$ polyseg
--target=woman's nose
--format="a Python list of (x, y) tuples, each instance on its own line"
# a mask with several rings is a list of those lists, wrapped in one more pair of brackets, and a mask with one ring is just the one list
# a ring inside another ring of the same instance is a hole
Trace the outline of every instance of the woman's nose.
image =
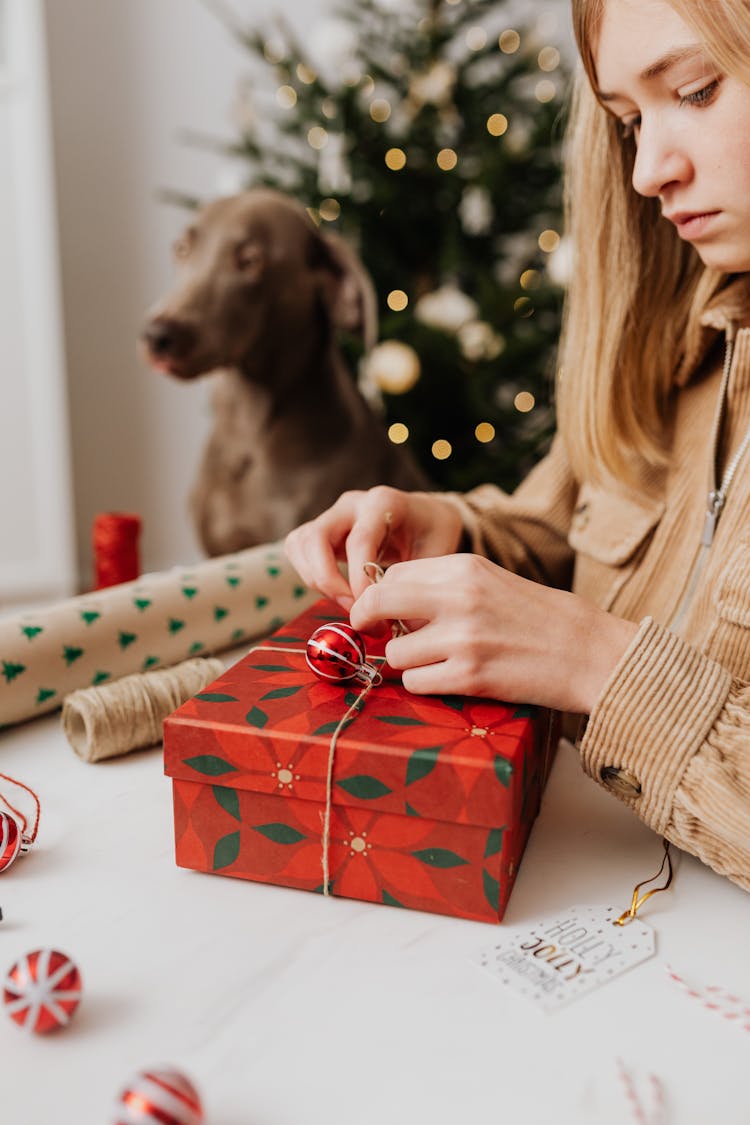
[(633, 171), (632, 182), (635, 191), (646, 197), (660, 196), (669, 185), (686, 182), (692, 176), (692, 165), (684, 148), (670, 133), (663, 122), (656, 121), (642, 121), (638, 134), (636, 158)]

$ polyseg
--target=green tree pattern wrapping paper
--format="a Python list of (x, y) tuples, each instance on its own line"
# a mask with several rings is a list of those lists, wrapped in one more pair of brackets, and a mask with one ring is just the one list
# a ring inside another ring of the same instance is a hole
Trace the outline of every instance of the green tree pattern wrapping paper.
[(273, 543), (170, 571), (146, 575), (134, 581), (0, 619), (0, 726), (4, 726), (49, 712), (62, 705), (64, 697), (73, 690), (110, 682), (129, 674), (169, 666), (189, 658), (222, 651), (270, 633), (318, 597), (306, 589), (284, 555), (280, 543)]

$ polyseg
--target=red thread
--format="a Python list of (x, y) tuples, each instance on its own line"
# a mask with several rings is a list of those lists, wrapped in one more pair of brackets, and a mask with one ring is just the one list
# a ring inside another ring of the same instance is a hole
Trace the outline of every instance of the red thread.
[(141, 526), (140, 517), (134, 514), (124, 513), (102, 513), (95, 516), (92, 535), (95, 563), (95, 588), (99, 589), (134, 580), (140, 576), (139, 548), (138, 543)]
[(29, 844), (34, 842), (37, 835), (40, 816), (40, 802), (38, 797), (34, 791), (24, 783), (0, 772), (0, 778), (5, 780), (15, 785), (29, 793), (35, 802), (35, 816), (33, 828), (30, 834), (28, 831), (28, 822), (26, 816), (9, 802), (5, 796), (0, 793), (0, 799), (5, 805), (16, 817), (20, 823), (23, 836), (27, 838)]

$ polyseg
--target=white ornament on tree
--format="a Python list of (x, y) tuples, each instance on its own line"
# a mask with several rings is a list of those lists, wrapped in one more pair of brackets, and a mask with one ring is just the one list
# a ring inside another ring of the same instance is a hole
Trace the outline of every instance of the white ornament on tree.
[(462, 225), (467, 234), (478, 236), (486, 233), (491, 227), (493, 215), (493, 208), (490, 194), (485, 188), (478, 185), (470, 185), (463, 191), (459, 207), (459, 214)]
[(462, 353), (469, 361), (490, 360), (497, 358), (505, 348), (505, 341), (503, 336), (496, 332), (488, 322), (479, 320), (473, 320), (458, 328), (457, 336)]
[(326, 144), (320, 151), (318, 162), (318, 186), (321, 193), (342, 194), (348, 194), (352, 187), (351, 175), (345, 145), (345, 138), (340, 134), (329, 133)]
[(478, 311), (477, 303), (453, 284), (448, 284), (438, 289), (426, 294), (417, 301), (414, 312), (416, 318), (426, 324), (452, 334), (457, 332), (463, 325), (476, 318)]
[(350, 83), (361, 70), (358, 63), (358, 40), (354, 29), (344, 21), (334, 19), (320, 21), (313, 29), (308, 38), (308, 46), (312, 64), (331, 85), (337, 86), (343, 83)]
[(414, 349), (409, 345), (396, 340), (386, 340), (376, 346), (364, 362), (365, 377), (386, 393), (401, 394), (411, 389), (421, 376), (421, 366), (419, 357)]

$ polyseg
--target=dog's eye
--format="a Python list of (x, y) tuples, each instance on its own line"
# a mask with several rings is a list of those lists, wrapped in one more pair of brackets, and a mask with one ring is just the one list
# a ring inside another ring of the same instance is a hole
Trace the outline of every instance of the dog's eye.
[(246, 242), (241, 244), (236, 248), (235, 255), (237, 267), (243, 271), (252, 271), (257, 269), (261, 266), (263, 259), (262, 251), (256, 242)]

